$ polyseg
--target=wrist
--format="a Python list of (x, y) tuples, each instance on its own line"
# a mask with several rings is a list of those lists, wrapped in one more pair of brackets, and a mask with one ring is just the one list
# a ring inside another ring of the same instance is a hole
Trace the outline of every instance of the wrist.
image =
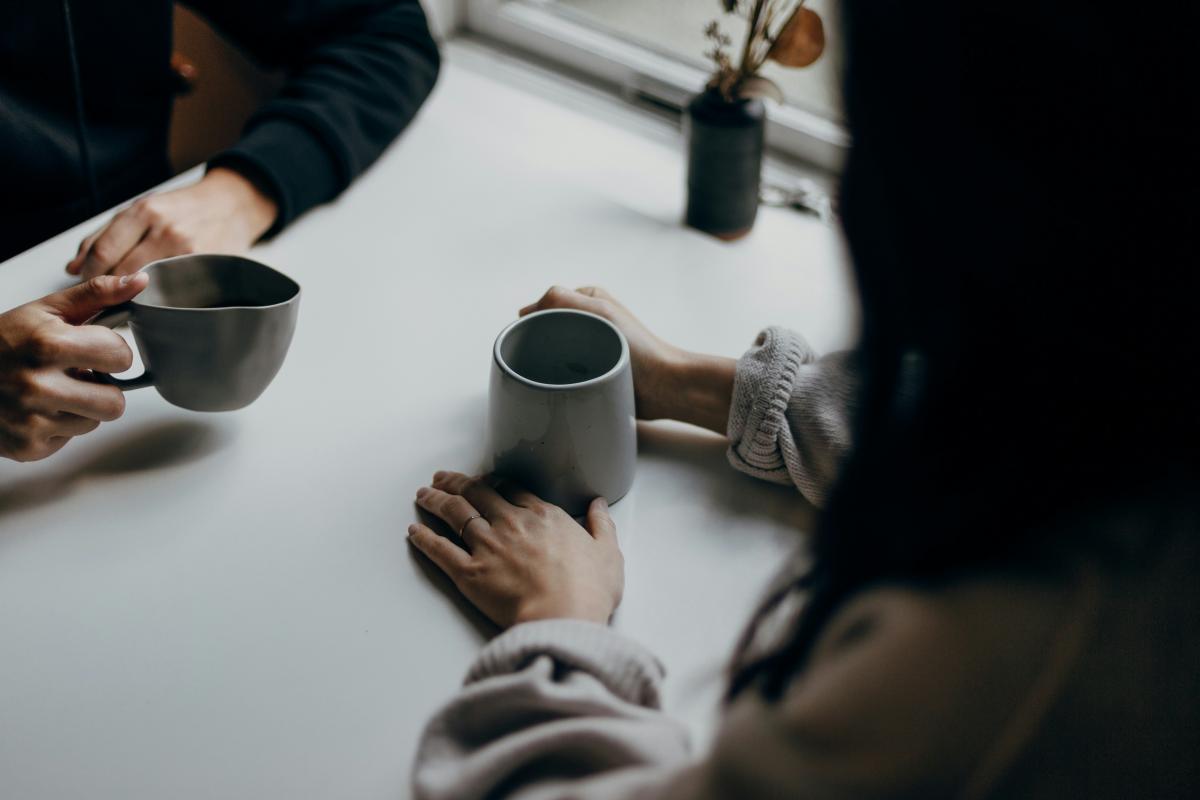
[(662, 360), (655, 394), (659, 411), (654, 418), (682, 420), (686, 411), (680, 397), (680, 392), (685, 391), (692, 379), (691, 374), (695, 367), (693, 360), (696, 355), (673, 346)]
[(662, 395), (668, 406), (666, 417), (703, 427), (722, 435), (726, 432), (736, 370), (736, 360), (724, 357), (679, 351), (669, 361), (665, 369), (667, 377)]
[(638, 419), (647, 420), (669, 419), (676, 418), (677, 412), (675, 395), (682, 380), (682, 374), (685, 370), (686, 352), (672, 346), (661, 346), (652, 358), (643, 359), (641, 363), (635, 362), (634, 375)]
[(592, 608), (585, 604), (564, 604), (529, 602), (522, 605), (514, 616), (511, 626), (515, 626), (523, 623), (559, 619), (575, 620), (607, 625), (614, 609), (604, 610), (599, 604)]
[(245, 225), (251, 237), (249, 244), (253, 244), (269, 230), (278, 216), (278, 205), (270, 195), (242, 173), (230, 167), (214, 167), (205, 175), (204, 182), (227, 198), (232, 199), (232, 204), (238, 217)]

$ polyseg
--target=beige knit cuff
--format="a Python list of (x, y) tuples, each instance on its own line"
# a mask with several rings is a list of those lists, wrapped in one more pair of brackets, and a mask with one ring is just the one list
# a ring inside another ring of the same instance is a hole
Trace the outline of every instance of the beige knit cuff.
[(781, 327), (769, 327), (761, 333), (753, 346), (737, 363), (731, 409), (727, 433), (730, 443), (728, 458), (735, 468), (757, 477), (781, 483), (790, 483), (791, 479), (779, 445), (780, 434), (788, 436), (786, 413), (800, 366), (815, 361), (816, 353), (798, 333)]
[(588, 673), (625, 701), (656, 709), (661, 707), (661, 683), (666, 674), (663, 665), (644, 647), (603, 625), (579, 620), (557, 619), (529, 622), (515, 626), (493, 640), (480, 652), (464, 680), (465, 685), (498, 675), (520, 671), (538, 657), (548, 656), (563, 667)]

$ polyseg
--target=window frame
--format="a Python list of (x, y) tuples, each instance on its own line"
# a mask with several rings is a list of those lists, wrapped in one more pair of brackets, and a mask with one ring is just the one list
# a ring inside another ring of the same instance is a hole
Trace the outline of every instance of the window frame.
[[(525, 0), (466, 0), (463, 29), (598, 81), (631, 100), (646, 99), (681, 114), (689, 99), (706, 84), (709, 75), (700, 68), (560, 15), (538, 3)], [(843, 124), (793, 105), (779, 105), (769, 101), (766, 134), (768, 150), (836, 174), (841, 168), (851, 139)]]

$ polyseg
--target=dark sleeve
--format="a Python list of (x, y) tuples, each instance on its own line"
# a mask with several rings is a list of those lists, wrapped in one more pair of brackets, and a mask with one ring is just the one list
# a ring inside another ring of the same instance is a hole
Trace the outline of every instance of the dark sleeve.
[(409, 123), (431, 91), (439, 70), (439, 53), (418, 0), (184, 0), (262, 65), (287, 70), (287, 79), (280, 91), (251, 117), (238, 144), (213, 158), (208, 165), (237, 168), (273, 195), (279, 206), (279, 217), (268, 235), (274, 234), (310, 208), (334, 198), (365, 170)]

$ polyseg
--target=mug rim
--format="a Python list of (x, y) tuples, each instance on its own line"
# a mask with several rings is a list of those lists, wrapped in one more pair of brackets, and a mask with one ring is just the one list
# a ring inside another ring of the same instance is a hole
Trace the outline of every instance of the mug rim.
[(243, 262), (264, 269), (277, 275), (290, 283), (294, 288), (294, 292), (288, 299), (276, 303), (261, 305), (247, 305), (225, 306), (214, 308), (199, 308), (180, 306), (163, 305), (140, 301), (141, 293), (128, 302), (142, 308), (168, 311), (191, 312), (215, 312), (231, 310), (240, 310), (269, 309), (281, 307), (297, 301), (301, 297), (302, 289), (298, 282), (287, 275), (264, 263), (244, 256), (218, 253), (190, 253), (154, 260), (141, 267), (137, 272), (143, 272), (171, 262), (197, 258), (219, 258)]
[[(613, 380), (629, 364), (630, 358), (628, 343), (625, 336), (615, 324), (601, 316), (593, 313), (576, 309), (545, 309), (527, 315), (511, 322), (498, 334), (493, 346), (493, 359), (495, 364), (508, 376), (526, 386), (545, 391), (571, 391), (594, 386)], [(599, 321), (609, 328), (617, 337), (622, 350), (615, 364), (603, 374), (583, 381), (565, 384), (552, 384), (535, 381), (519, 374), (508, 365), (501, 354), (501, 346), (511, 331), (532, 318), (546, 315), (574, 315), (588, 317)]]

